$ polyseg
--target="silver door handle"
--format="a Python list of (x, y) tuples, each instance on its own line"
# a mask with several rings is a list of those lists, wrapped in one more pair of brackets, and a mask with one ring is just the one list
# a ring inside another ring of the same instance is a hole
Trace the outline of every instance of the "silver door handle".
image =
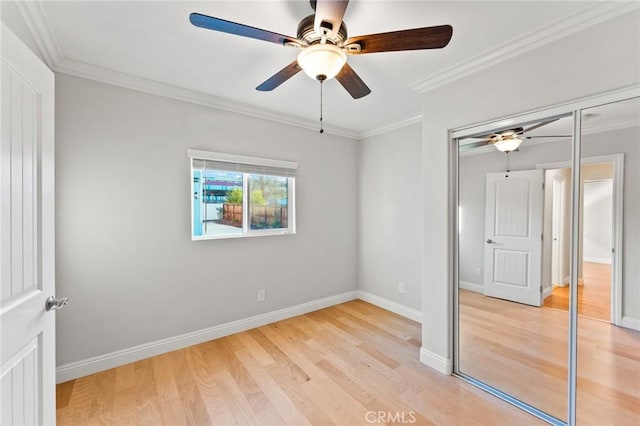
[(486, 243), (490, 244), (494, 243), (494, 241), (490, 239), (488, 239), (487, 238)]
[(62, 308), (67, 304), (68, 304), (68, 298), (63, 298), (57, 299), (52, 296), (51, 296), (46, 299), (45, 303), (45, 307), (46, 311), (57, 310), (61, 309)]

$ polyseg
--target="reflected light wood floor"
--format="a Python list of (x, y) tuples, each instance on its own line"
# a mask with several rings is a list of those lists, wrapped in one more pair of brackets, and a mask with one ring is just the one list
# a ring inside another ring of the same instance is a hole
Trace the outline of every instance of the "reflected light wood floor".
[(360, 425), (381, 424), (391, 420), (422, 425), (538, 425), (539, 420), (454, 377), (440, 374), (420, 363), (421, 325), (362, 301), (357, 300), (123, 366), (57, 385), (57, 425), (121, 425), (126, 424), (177, 425), (309, 425)]
[[(566, 419), (568, 323), (568, 313), (559, 309), (539, 308), (484, 296), (480, 294), (462, 290), (460, 296), (461, 371), (512, 395), (561, 419)], [(614, 326), (605, 322), (582, 316), (578, 318), (578, 370), (577, 423), (581, 425), (640, 425), (640, 332)]]
[[(610, 310), (611, 298), (610, 288), (611, 274), (611, 265), (597, 263), (583, 262), (583, 275), (584, 285), (578, 285), (578, 314), (609, 322), (611, 318)], [(546, 306), (568, 311), (569, 291), (569, 286), (555, 288), (550, 296), (545, 299), (544, 304)]]

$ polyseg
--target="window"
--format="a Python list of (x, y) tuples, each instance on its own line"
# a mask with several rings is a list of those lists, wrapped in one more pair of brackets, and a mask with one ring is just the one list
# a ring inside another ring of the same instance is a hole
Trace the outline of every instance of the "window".
[(298, 163), (204, 151), (188, 150), (191, 166), (192, 204), (192, 240), (213, 239), (288, 234), (295, 233), (295, 174)]

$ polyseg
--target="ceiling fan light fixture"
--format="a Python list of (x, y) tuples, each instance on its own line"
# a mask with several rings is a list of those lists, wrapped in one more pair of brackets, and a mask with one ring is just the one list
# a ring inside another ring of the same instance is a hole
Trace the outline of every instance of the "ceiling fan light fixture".
[(494, 146), (500, 151), (508, 153), (517, 149), (523, 141), (522, 139), (514, 137), (507, 137), (501, 139), (494, 142)]
[(347, 61), (347, 55), (342, 49), (332, 44), (328, 44), (318, 43), (305, 48), (300, 52), (297, 59), (298, 63), (307, 75), (314, 79), (323, 80), (331, 79), (337, 75)]

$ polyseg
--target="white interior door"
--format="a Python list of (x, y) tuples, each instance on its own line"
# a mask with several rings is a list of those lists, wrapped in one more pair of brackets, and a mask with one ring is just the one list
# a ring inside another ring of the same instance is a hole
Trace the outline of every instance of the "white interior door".
[(542, 301), (541, 292), (542, 221), (543, 209), (543, 170), (531, 170), (526, 171), (509, 172), (509, 177), (505, 177), (505, 173), (492, 173), (487, 175), (486, 189), (485, 236), (484, 267), (484, 295), (495, 297), (540, 307)]
[(46, 299), (54, 293), (54, 74), (2, 23), (1, 68), (1, 98), (0, 231), (1, 238), (0, 289), (0, 380), (0, 425), (55, 424), (55, 316), (53, 311), (45, 311)]

